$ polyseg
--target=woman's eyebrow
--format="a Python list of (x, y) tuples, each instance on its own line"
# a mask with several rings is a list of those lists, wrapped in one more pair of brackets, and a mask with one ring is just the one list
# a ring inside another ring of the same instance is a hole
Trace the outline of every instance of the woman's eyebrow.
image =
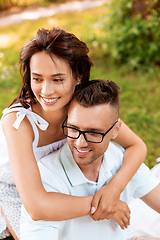
[(41, 76), (43, 75), (33, 72), (30, 73), (37, 76)]
[[(54, 77), (66, 75), (65, 73), (55, 73), (57, 74), (52, 74), (51, 77)], [(42, 76), (42, 75), (35, 72), (32, 72), (32, 74), (38, 76)]]
[(51, 75), (53, 77), (67, 75), (64, 73), (59, 73)]

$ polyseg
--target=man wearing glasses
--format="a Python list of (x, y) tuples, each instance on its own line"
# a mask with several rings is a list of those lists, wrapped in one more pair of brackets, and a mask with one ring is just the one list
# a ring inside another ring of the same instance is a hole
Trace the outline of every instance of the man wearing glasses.
[[(39, 167), (43, 183), (47, 191), (59, 192), (75, 196), (86, 196), (86, 212), (85, 216), (70, 220), (57, 222), (53, 221), (33, 221), (27, 212), (22, 207), (21, 230), (21, 240), (43, 240), (45, 239), (64, 240), (128, 240), (127, 229), (123, 230), (117, 223), (117, 213), (113, 214), (113, 219), (97, 221), (93, 221), (90, 215), (92, 210), (90, 208), (93, 195), (113, 177), (122, 165), (123, 156), (125, 150), (121, 147), (109, 141), (115, 138), (118, 134), (121, 124), (119, 117), (119, 88), (113, 81), (94, 80), (84, 89), (76, 93), (69, 107), (68, 116), (62, 126), (64, 134), (67, 138), (67, 143), (58, 151), (50, 154), (42, 159), (39, 163)], [(122, 193), (118, 211), (121, 211), (121, 207), (124, 202), (129, 203), (132, 197), (137, 197), (146, 202), (157, 211), (160, 212), (160, 205), (157, 200), (160, 202), (160, 185), (158, 181), (150, 172), (146, 166), (143, 164)], [(127, 207), (126, 214), (124, 218), (124, 226), (129, 220), (129, 210)]]

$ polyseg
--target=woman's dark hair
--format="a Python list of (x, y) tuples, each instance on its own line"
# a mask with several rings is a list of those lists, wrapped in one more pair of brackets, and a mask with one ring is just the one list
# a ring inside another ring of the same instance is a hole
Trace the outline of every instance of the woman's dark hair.
[(56, 55), (56, 56), (61, 58), (66, 61), (67, 61), (71, 68), (73, 74), (76, 79), (82, 79), (79, 85), (81, 89), (89, 81), (90, 75), (90, 69), (93, 64), (88, 55), (89, 50), (87, 46), (84, 42), (80, 40), (73, 34), (69, 33), (62, 29), (53, 27), (51, 30), (41, 28), (37, 32), (36, 37), (32, 38), (27, 44), (25, 44), (21, 51), (20, 56), (20, 72), (22, 77), (23, 83), (20, 91), (18, 97), (11, 103), (20, 102), (24, 107), (29, 108), (27, 103), (31, 104), (32, 103), (36, 103), (36, 99), (31, 89), (30, 78), (30, 62), (31, 58), (34, 54), (38, 52), (43, 51), (47, 54), (52, 58), (52, 54)]

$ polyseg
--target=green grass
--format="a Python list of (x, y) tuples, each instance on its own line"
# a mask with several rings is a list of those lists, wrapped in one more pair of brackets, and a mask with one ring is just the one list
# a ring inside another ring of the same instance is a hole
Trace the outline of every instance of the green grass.
[(53, 26), (58, 26), (76, 34), (80, 38), (85, 41), (91, 50), (90, 55), (93, 60), (95, 66), (93, 68), (91, 74), (91, 79), (96, 78), (110, 79), (116, 82), (121, 87), (120, 106), (120, 118), (136, 133), (146, 142), (148, 149), (148, 155), (146, 159), (146, 164), (150, 167), (155, 166), (155, 159), (160, 156), (160, 142), (159, 138), (160, 128), (159, 122), (160, 114), (160, 100), (159, 102), (160, 90), (159, 82), (160, 76), (160, 69), (153, 70), (152, 67), (148, 73), (140, 72), (132, 72), (128, 73), (125, 68), (120, 67), (113, 64), (110, 58), (101, 54), (101, 44), (96, 42), (95, 41), (97, 35), (99, 40), (103, 33), (100, 27), (100, 21), (106, 14), (107, 16), (108, 9), (104, 7), (100, 7), (98, 8), (80, 12), (69, 12), (55, 15), (55, 16), (47, 18), (43, 18), (33, 21), (25, 21), (21, 23), (0, 27), (0, 90), (0, 111), (2, 116), (2, 110), (16, 97), (21, 85), (21, 81), (18, 64), (19, 53), (21, 48), (30, 38), (34, 36), (38, 28), (44, 27), (45, 28), (50, 28)]

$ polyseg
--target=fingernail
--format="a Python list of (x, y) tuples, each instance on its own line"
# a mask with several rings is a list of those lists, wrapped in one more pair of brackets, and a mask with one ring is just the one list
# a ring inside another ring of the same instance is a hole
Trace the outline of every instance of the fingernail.
[(94, 208), (96, 207), (92, 207), (91, 210), (91, 214), (94, 214), (96, 209)]

